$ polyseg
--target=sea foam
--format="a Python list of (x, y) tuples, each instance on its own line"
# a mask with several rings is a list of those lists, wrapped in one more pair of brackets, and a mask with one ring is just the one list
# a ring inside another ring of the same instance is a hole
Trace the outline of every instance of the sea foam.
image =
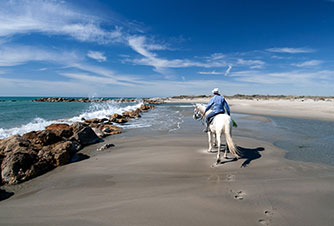
[[(83, 117), (85, 120), (96, 118), (102, 119), (100, 118), (107, 118), (111, 115), (115, 113), (120, 114), (127, 111), (135, 110), (141, 106), (142, 102), (136, 103), (138, 104), (129, 103), (129, 105), (125, 105), (124, 103), (109, 102), (107, 103), (92, 103), (87, 110), (78, 115), (66, 119), (48, 120), (38, 117), (35, 118), (31, 121), (27, 123), (20, 126), (6, 129), (0, 127), (0, 139), (1, 139), (17, 134), (21, 135), (28, 132), (42, 130), (47, 126), (54, 123), (62, 123), (73, 124), (71, 123), (82, 121)], [(143, 125), (141, 126), (145, 127), (148, 125)]]

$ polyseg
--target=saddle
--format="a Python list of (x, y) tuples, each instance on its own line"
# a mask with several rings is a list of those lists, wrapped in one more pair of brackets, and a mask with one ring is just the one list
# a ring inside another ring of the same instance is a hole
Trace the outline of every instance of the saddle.
[(214, 116), (210, 118), (208, 122), (209, 124), (210, 125), (216, 116), (220, 114), (226, 114), (222, 112), (215, 114)]

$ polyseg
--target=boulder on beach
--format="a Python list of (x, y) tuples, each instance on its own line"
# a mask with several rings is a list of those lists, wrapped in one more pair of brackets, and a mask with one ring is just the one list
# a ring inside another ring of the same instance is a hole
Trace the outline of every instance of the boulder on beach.
[(83, 146), (96, 143), (100, 141), (100, 139), (92, 129), (92, 128), (82, 123), (78, 122), (77, 122), (72, 125), (74, 136), (73, 134), (73, 138), (79, 142)]
[(99, 138), (102, 138), (106, 136), (106, 135), (100, 128), (96, 127), (91, 127), (92, 129)]
[(0, 146), (1, 179), (3, 183), (10, 184), (14, 184), (19, 183), (40, 175), (58, 166), (66, 164), (70, 162), (71, 156), (81, 148), (80, 144), (74, 140), (73, 141), (54, 138), (54, 135), (50, 135), (50, 131), (39, 131), (37, 132), (33, 131), (22, 136), (16, 135), (10, 137), (3, 140), (0, 144)]
[(22, 139), (23, 138), (29, 141), (33, 144), (40, 147), (50, 145), (58, 142), (62, 140), (63, 138), (52, 131), (50, 130), (44, 130), (40, 131), (33, 131), (22, 135)]
[(58, 123), (60, 124), (52, 124), (44, 128), (47, 130), (50, 130), (57, 135), (61, 137), (65, 137), (68, 138), (72, 136), (73, 134), (73, 132), (71, 126), (67, 124), (63, 123)]
[[(49, 126), (48, 126), (46, 130), (29, 132), (21, 136), (17, 135), (12, 136), (5, 139), (0, 142), (1, 181), (6, 184), (14, 184), (22, 182), (42, 174), (54, 168), (68, 163), (71, 161), (71, 157), (85, 145), (99, 142), (100, 140), (95, 133), (89, 126), (81, 124), (75, 124), (71, 126), (60, 124), (54, 124)], [(69, 137), (72, 133), (73, 137)]]
[(19, 135), (15, 135), (4, 139), (0, 142), (0, 155), (6, 156), (8, 153), (13, 152), (24, 151), (28, 150), (31, 144), (31, 143), (29, 140), (25, 139)]
[(13, 184), (26, 180), (33, 176), (34, 173), (32, 169), (33, 164), (37, 162), (37, 154), (32, 151), (19, 151), (17, 152), (11, 153), (6, 156), (3, 160), (1, 166), (1, 176), (2, 180), (4, 183)]

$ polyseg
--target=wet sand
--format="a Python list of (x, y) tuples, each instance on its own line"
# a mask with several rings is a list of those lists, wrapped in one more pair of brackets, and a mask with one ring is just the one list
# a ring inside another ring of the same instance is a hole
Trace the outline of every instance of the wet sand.
[(235, 142), (248, 157), (235, 161), (228, 159), (218, 166), (212, 167), (216, 155), (207, 153), (207, 138), (198, 122), (186, 120), (181, 130), (167, 135), (135, 136), (129, 137), (118, 135), (107, 138), (106, 142), (115, 143), (114, 147), (99, 153), (95, 151), (102, 143), (86, 147), (82, 152), (93, 155), (89, 159), (67, 165), (13, 188), (15, 195), (0, 203), (0, 225), (134, 225), (138, 226), (181, 225), (187, 226), (220, 225), (302, 225), (332, 225), (334, 218), (332, 212), (334, 208), (334, 168), (330, 166), (292, 161), (283, 158), (285, 152), (265, 142), (242, 137), (234, 136)]

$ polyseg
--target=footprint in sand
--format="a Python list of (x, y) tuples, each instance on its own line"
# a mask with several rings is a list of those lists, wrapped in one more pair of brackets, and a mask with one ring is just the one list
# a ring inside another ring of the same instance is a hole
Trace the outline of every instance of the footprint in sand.
[(245, 195), (247, 194), (242, 191), (239, 191), (235, 193), (234, 198), (235, 199), (239, 200), (243, 200)]
[(274, 215), (274, 211), (275, 209), (271, 210), (265, 210), (264, 213), (265, 216), (269, 218), (265, 219), (259, 219), (258, 222), (262, 225), (270, 225), (272, 221), (271, 217)]
[(229, 182), (231, 182), (235, 181), (235, 175), (229, 174), (226, 176), (226, 181)]
[(271, 221), (271, 219), (259, 219), (258, 222), (262, 225), (268, 225), (266, 226), (270, 225)]
[(265, 210), (264, 213), (265, 215), (269, 217), (272, 216), (273, 216), (273, 212), (269, 210)]

